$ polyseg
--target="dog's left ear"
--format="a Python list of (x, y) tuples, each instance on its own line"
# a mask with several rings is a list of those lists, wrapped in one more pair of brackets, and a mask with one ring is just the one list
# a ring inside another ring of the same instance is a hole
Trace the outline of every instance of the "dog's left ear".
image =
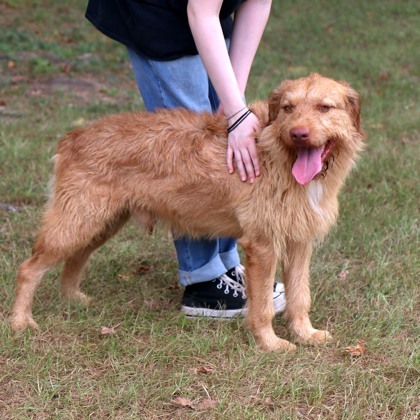
[(272, 91), (268, 98), (269, 125), (270, 124), (276, 119), (278, 114), (280, 110), (281, 88), (281, 86), (280, 86), (273, 91)]
[(353, 123), (358, 132), (365, 138), (367, 136), (361, 126), (361, 103), (359, 95), (355, 90), (350, 87), (348, 83), (344, 82), (339, 82), (346, 87), (346, 104), (349, 110), (353, 120)]

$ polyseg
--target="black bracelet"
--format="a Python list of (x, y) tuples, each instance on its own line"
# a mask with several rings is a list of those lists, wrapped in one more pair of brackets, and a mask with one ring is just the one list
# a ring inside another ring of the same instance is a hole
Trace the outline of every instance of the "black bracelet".
[(252, 111), (248, 110), (240, 117), (229, 127), (228, 126), (227, 132), (230, 133), (242, 123), (251, 113), (251, 112)]
[(241, 112), (245, 110), (246, 108), (247, 110), (247, 106), (245, 106), (238, 111), (233, 114), (229, 117), (227, 119), (228, 121), (237, 115)]

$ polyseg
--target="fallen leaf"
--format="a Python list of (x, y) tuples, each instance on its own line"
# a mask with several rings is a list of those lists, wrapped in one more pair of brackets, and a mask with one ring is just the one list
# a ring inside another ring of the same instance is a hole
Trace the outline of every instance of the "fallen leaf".
[(263, 399), (260, 397), (256, 395), (252, 395), (249, 397), (251, 400), (255, 400), (256, 403), (268, 406), (273, 404), (273, 399), (270, 397), (266, 397)]
[(116, 333), (115, 327), (110, 327), (102, 326), (101, 329), (100, 334), (103, 335), (115, 335)]
[(14, 69), (16, 67), (16, 63), (14, 61), (10, 60), (9, 60), (7, 64), (7, 68), (10, 70)]
[(214, 369), (210, 367), (203, 366), (199, 366), (199, 367), (193, 369), (194, 374), (212, 374), (214, 373)]
[(193, 408), (193, 404), (192, 401), (183, 397), (178, 397), (174, 399), (173, 398), (172, 403), (186, 407)]
[(140, 275), (142, 275), (153, 269), (154, 267), (152, 266), (140, 264), (136, 269), (135, 272), (135, 274)]
[(336, 276), (340, 279), (346, 279), (349, 273), (349, 271), (347, 270), (343, 270)]
[(355, 346), (350, 346), (345, 348), (344, 350), (352, 357), (359, 357), (366, 353), (366, 348), (364, 344), (359, 340), (357, 340), (357, 345)]
[(218, 403), (217, 401), (209, 399), (205, 400), (204, 400), (193, 406), (194, 409), (201, 410), (205, 410), (214, 408)]
[(187, 407), (194, 410), (206, 410), (214, 408), (218, 403), (218, 402), (209, 398), (210, 399), (203, 400), (197, 403), (194, 403), (189, 399), (180, 396), (173, 399), (172, 403), (183, 407)]

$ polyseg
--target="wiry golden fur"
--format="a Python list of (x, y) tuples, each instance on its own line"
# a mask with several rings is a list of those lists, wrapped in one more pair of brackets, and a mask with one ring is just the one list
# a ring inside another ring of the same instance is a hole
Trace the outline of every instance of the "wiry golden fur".
[[(250, 107), (261, 122), (261, 130), (256, 134), (261, 173), (253, 185), (239, 181), (239, 176), (229, 174), (226, 167), (227, 119), (216, 115), (198, 114), (181, 109), (121, 114), (105, 117), (88, 127), (70, 132), (59, 144), (55, 162), (55, 184), (31, 258), (23, 263), (18, 273), (16, 297), (10, 322), (15, 330), (37, 326), (31, 315), (33, 296), (43, 274), (61, 261), (65, 263), (61, 281), (62, 296), (88, 301), (87, 297), (79, 289), (82, 273), (90, 254), (112, 236), (133, 215), (151, 229), (156, 220), (163, 220), (177, 233), (194, 237), (238, 237), (247, 257), (245, 270), (248, 301), (248, 326), (262, 350), (293, 350), (296, 346), (276, 336), (272, 327), (273, 312), (272, 291), (277, 261), (281, 260), (287, 301), (285, 316), (294, 340), (301, 343), (320, 344), (330, 339), (330, 333), (312, 328), (308, 315), (310, 307), (309, 268), (313, 242), (326, 234), (338, 216), (337, 195), (362, 146), (363, 132), (360, 125), (360, 107), (357, 93), (346, 84), (314, 74), (306, 78), (284, 82), (264, 101), (255, 103)], [(324, 170), (306, 185), (300, 185), (292, 175), (292, 167), (297, 157), (297, 144), (291, 133), (305, 130), (309, 134), (302, 139), (306, 148), (325, 147)]]

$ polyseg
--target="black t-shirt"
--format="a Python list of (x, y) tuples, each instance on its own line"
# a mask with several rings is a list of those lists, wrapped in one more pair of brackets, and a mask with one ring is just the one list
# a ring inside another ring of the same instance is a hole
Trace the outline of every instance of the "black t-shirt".
[[(195, 44), (188, 22), (187, 9), (188, 0), (89, 0), (86, 12), (86, 16), (95, 26), (102, 33), (136, 51), (156, 60), (173, 60), (188, 55), (194, 55), (198, 53)], [(231, 35), (233, 26), (231, 14), (246, 0), (224, 0), (220, 14), (220, 20), (225, 39)]]

